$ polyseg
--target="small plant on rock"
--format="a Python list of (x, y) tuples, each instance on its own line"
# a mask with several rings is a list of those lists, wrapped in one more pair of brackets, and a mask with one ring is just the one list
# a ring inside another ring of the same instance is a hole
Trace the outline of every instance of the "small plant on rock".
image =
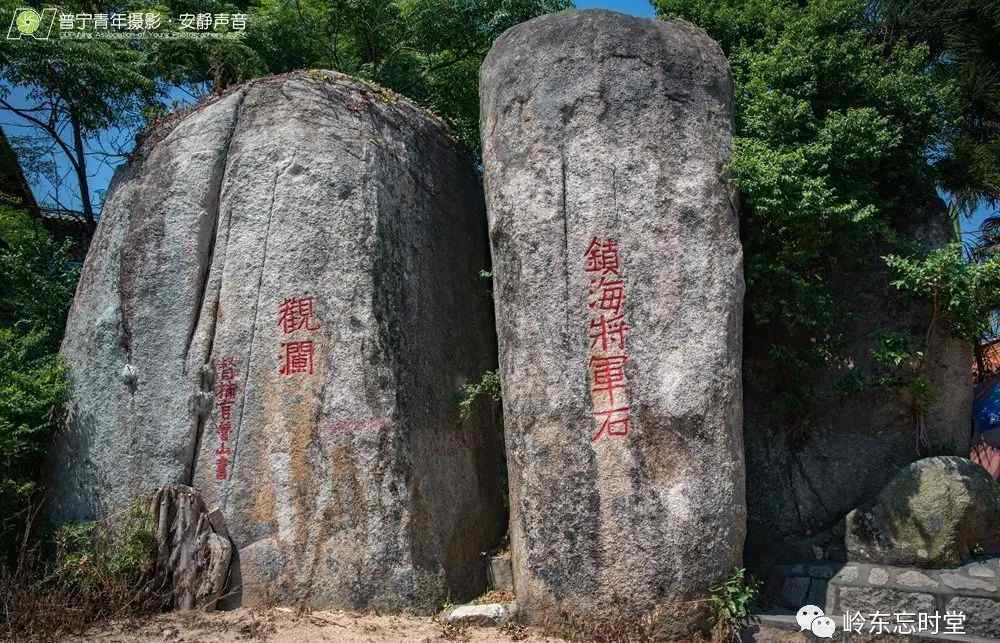
[(746, 578), (744, 568), (735, 569), (730, 578), (724, 583), (710, 589), (711, 595), (709, 600), (712, 610), (715, 626), (713, 632), (713, 640), (719, 643), (726, 641), (740, 642), (742, 630), (752, 622), (751, 606), (758, 596), (760, 583)]
[(471, 417), (474, 411), (477, 399), (481, 396), (487, 395), (495, 402), (501, 401), (501, 382), (498, 369), (491, 371), (486, 371), (482, 376), (479, 382), (464, 385), (461, 390), (461, 399), (458, 403), (461, 417), (464, 419)]

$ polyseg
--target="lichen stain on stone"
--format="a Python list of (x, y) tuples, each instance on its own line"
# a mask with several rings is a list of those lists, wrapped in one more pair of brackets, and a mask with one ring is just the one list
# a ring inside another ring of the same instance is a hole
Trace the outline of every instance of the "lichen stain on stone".
[(677, 439), (674, 431), (670, 430), (668, 423), (652, 414), (640, 411), (638, 425), (642, 429), (633, 433), (633, 446), (637, 461), (645, 461), (644, 469), (650, 481), (658, 487), (670, 486), (682, 471), (686, 458), (683, 453), (688, 450)]
[[(315, 514), (314, 505), (318, 490), (310, 455), (310, 448), (317, 437), (315, 420), (311, 411), (317, 402), (311, 391), (306, 391), (301, 401), (285, 407), (286, 413), (283, 419), (290, 438), (290, 494), (296, 516), (307, 516)], [(303, 550), (307, 545), (311, 525), (309, 520), (295, 521), (294, 545)]]
[[(276, 506), (273, 482), (268, 474), (267, 479), (257, 481), (260, 483), (255, 494), (249, 513), (252, 520), (258, 523), (271, 525), (275, 530), (277, 526), (276, 519)], [(266, 468), (261, 471), (266, 475)]]
[(351, 444), (346, 443), (335, 446), (332, 454), (331, 481), (333, 499), (329, 511), (342, 520), (346, 518), (353, 521), (354, 517), (367, 515), (368, 508), (359, 478), (357, 465)]

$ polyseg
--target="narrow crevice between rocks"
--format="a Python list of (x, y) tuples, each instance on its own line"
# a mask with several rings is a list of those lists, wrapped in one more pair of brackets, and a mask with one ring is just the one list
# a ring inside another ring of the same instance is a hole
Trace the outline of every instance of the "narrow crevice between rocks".
[[(185, 347), (184, 360), (184, 375), (187, 371), (192, 344), (203, 315), (209, 280), (214, 262), (219, 224), (221, 198), (231, 145), (238, 127), (241, 112), (247, 91), (242, 90), (233, 112), (232, 122), (221, 154), (213, 171), (211, 194), (204, 219), (210, 219), (210, 225), (203, 225), (201, 229), (210, 228), (207, 251), (198, 255), (205, 258), (201, 270), (197, 307), (193, 315)], [(217, 320), (219, 292), (216, 295), (212, 312), (211, 326), (207, 331), (207, 341), (199, 377), (199, 389), (195, 394), (197, 400), (207, 393), (211, 393), (214, 387), (214, 378), (204, 371), (210, 368)], [(211, 413), (211, 404), (207, 409), (200, 403), (194, 406), (194, 423), (192, 439), (192, 450), (186, 484), (193, 486), (196, 469), (206, 420)], [(204, 243), (199, 239), (199, 247)]]
[[(234, 477), (239, 459), (239, 444), (243, 422), (246, 414), (246, 402), (249, 386), (249, 376), (252, 365), (252, 357), (257, 325), (257, 320), (261, 303), (261, 292), (266, 268), (268, 244), (273, 216), (275, 197), (279, 177), (290, 167), (294, 164), (294, 152), (292, 158), (284, 167), (276, 171), (271, 188), (271, 201), (269, 207), (267, 222), (265, 227), (262, 251), (262, 258), (257, 287), (257, 293), (251, 325), (247, 352), (245, 381), (243, 387), (242, 398), (239, 409), (240, 419), (235, 429), (233, 440), (232, 455), (228, 474), (230, 479)], [(224, 511), (228, 503), (229, 491), (229, 485), (226, 484), (221, 503), (221, 507)]]
[(564, 300), (566, 303), (566, 313), (564, 319), (564, 337), (570, 337), (570, 332), (571, 316), (569, 302), (571, 301), (569, 291), (570, 276), (569, 253), (568, 211), (567, 204), (567, 183), (566, 160), (565, 149), (561, 148), (560, 150), (561, 196), (561, 204), (563, 224), (564, 258), (563, 266)]
[[(207, 226), (203, 224), (199, 234), (198, 248), (207, 244), (207, 249), (203, 252), (199, 252), (199, 257), (203, 258), (198, 289), (197, 305), (193, 313), (185, 347), (185, 359), (189, 356), (192, 343), (202, 315), (207, 287), (214, 258), (221, 197), (231, 144), (238, 125), (242, 105), (246, 95), (243, 90), (234, 109), (232, 121), (222, 152), (216, 163), (211, 180), (210, 200), (206, 206), (207, 213), (202, 219), (211, 223)], [(205, 239), (205, 229), (209, 227), (209, 233)], [(211, 349), (206, 356), (210, 357)], [(188, 362), (185, 361), (185, 370)]]

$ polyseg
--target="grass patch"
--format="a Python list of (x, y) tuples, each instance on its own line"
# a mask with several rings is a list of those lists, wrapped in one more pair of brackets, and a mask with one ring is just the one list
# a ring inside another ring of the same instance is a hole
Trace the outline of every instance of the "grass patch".
[(171, 599), (169, 592), (158, 592), (153, 589), (154, 552), (151, 513), (145, 503), (136, 503), (127, 510), (98, 522), (65, 525), (57, 530), (50, 542), (32, 541), (32, 528), (38, 513), (37, 507), (27, 527), (15, 563), (0, 568), (0, 640), (25, 642), (53, 640), (63, 635), (78, 635), (93, 624), (107, 620), (142, 616), (163, 611), (169, 607)]

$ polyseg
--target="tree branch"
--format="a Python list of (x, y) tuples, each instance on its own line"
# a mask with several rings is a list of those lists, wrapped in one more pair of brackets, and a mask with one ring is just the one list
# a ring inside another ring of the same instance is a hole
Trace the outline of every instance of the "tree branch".
[(75, 169), (79, 169), (73, 156), (73, 152), (69, 146), (63, 141), (55, 129), (48, 124), (36, 118), (30, 114), (14, 107), (4, 99), (0, 97), (0, 106), (28, 121), (33, 123), (40, 127), (49, 134), (52, 139), (60, 146)]

